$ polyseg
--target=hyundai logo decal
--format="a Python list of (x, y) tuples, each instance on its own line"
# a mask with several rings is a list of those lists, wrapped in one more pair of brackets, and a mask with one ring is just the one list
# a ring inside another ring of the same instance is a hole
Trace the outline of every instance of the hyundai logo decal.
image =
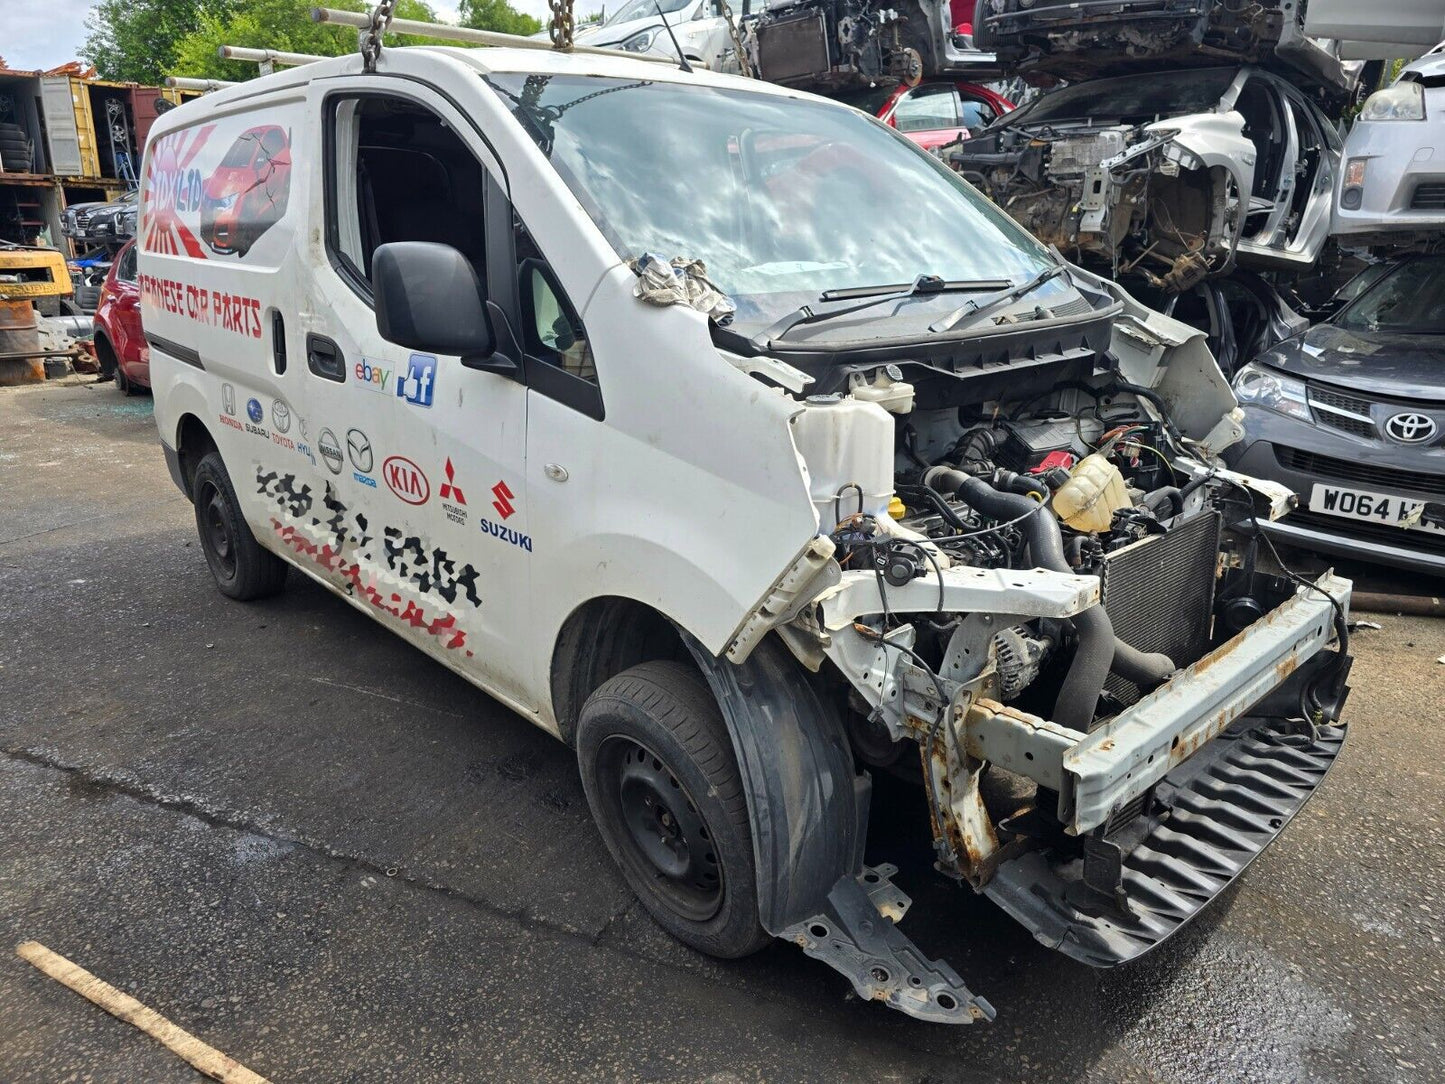
[(1404, 444), (1418, 444), (1426, 442), (1435, 436), (1438, 430), (1437, 423), (1427, 415), (1414, 412), (1405, 412), (1391, 416), (1384, 424), (1385, 431), (1391, 439)]

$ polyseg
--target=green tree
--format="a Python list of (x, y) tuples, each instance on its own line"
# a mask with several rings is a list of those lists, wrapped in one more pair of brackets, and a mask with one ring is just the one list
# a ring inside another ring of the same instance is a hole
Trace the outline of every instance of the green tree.
[[(337, 57), (357, 51), (357, 31), (350, 27), (312, 23), (309, 12), (315, 0), (226, 0), (225, 5), (203, 15), (197, 27), (176, 43), (168, 75), (241, 81), (259, 75), (255, 63), (220, 60), (216, 51), (222, 44)], [(435, 12), (422, 0), (399, 0), (395, 10), (396, 18), (436, 22)], [(319, 6), (359, 12), (371, 9), (359, 0), (325, 0)], [(422, 44), (430, 40), (412, 35), (386, 35), (387, 44)]]
[(175, 61), (177, 43), (198, 28), (206, 16), (218, 14), (232, 6), (235, 0), (99, 0), (85, 16), (86, 38), (79, 55), (95, 66), (101, 78), (155, 84), (171, 71)]
[(460, 0), (459, 13), (461, 25), (475, 29), (526, 36), (538, 33), (544, 26), (539, 20), (514, 8), (505, 0)]

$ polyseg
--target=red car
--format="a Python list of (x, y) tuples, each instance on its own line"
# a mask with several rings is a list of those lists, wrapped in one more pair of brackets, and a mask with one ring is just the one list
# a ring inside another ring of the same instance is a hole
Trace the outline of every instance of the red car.
[(881, 86), (840, 96), (846, 103), (878, 117), (924, 149), (931, 149), (968, 136), (969, 130), (986, 126), (1014, 108), (1013, 103), (989, 88), (972, 83), (937, 80), (924, 82), (916, 86), (899, 85), (895, 87)]
[(103, 284), (94, 318), (94, 344), (103, 380), (114, 378), (119, 389), (129, 396), (150, 388), (149, 351), (142, 332), (137, 275), (137, 256), (135, 242), (131, 241), (122, 248), (115, 258)]
[(217, 168), (205, 182), (201, 213), (201, 233), (208, 246), (219, 254), (235, 254), (243, 259), (257, 239), (284, 215), (288, 201), (291, 168), (289, 133), (278, 126), (270, 125), (250, 129), (237, 138)]

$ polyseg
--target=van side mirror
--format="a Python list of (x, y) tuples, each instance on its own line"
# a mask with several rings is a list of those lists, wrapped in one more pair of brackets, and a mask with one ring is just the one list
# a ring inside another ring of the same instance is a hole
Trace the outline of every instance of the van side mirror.
[(383, 244), (373, 252), (372, 278), (377, 330), (387, 342), (432, 354), (459, 355), (464, 359), (490, 359), (496, 350), (496, 339), (482, 285), (471, 263), (456, 248), (441, 243), (408, 241)]

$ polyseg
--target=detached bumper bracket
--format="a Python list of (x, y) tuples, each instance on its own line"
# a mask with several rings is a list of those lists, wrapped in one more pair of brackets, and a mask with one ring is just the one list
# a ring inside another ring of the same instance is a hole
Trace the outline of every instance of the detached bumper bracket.
[(934, 1022), (962, 1024), (994, 1020), (995, 1010), (984, 998), (973, 995), (952, 967), (942, 960), (929, 960), (896, 926), (912, 901), (889, 880), (897, 868), (883, 864), (875, 868), (865, 867), (861, 875), (841, 877), (829, 892), (825, 911), (784, 930), (779, 936), (797, 943), (807, 955), (823, 961), (848, 978), (860, 998), (882, 1002), (913, 1017)]

